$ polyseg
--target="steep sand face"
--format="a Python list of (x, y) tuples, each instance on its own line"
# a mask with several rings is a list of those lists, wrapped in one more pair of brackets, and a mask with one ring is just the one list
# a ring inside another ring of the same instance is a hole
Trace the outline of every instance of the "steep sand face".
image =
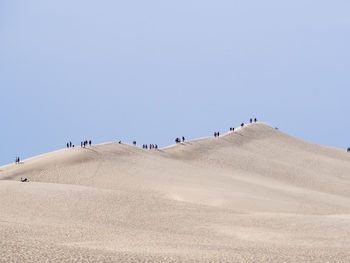
[[(126, 144), (108, 143), (85, 148), (70, 148), (24, 160), (21, 164), (0, 167), (0, 261), (24, 261), (28, 262), (76, 260), (80, 261), (133, 262), (344, 262), (350, 262), (350, 154), (343, 150), (316, 145), (294, 138), (261, 123), (247, 125), (216, 138), (206, 138), (194, 140), (153, 151), (147, 151)], [(19, 183), (20, 176), (30, 178), (30, 183)]]

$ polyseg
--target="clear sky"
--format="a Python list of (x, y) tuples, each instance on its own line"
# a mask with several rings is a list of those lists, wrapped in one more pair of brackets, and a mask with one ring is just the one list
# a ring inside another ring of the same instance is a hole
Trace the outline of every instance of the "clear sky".
[(187, 139), (208, 136), (215, 131), (225, 132), (251, 117), (255, 117), (289, 134), (315, 143), (343, 148), (350, 146), (350, 124), (348, 116), (350, 108), (350, 1), (296, 0), (291, 1), (269, 0), (215, 0), (180, 0), (176, 1), (136, 0), (125, 1), (109, 0), (92, 1), (0, 0), (0, 123), (1, 131), (0, 164), (11, 163), (16, 155), (25, 158), (65, 147), (66, 141), (70, 140), (77, 145), (85, 138), (97, 143), (122, 140), (130, 143), (135, 139), (140, 146), (144, 143), (156, 143), (160, 146), (172, 145), (175, 137), (184, 135)]

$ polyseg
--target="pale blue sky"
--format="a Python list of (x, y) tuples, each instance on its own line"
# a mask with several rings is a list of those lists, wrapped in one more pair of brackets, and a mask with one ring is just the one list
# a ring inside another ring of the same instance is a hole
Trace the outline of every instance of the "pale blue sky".
[(184, 135), (187, 139), (208, 136), (217, 130), (224, 132), (253, 116), (292, 135), (315, 143), (344, 148), (350, 145), (349, 101), (350, 95), (350, 1), (297, 0), (289, 1), (272, 0), (224, 1), (189, 0), (183, 1), (124, 1), (108, 0), (94, 1), (0, 0), (0, 111), (1, 135), (0, 164), (11, 163), (16, 155), (24, 158), (64, 147), (67, 139), (78, 145), (82, 139), (91, 139), (96, 142), (137, 140), (138, 144), (155, 143), (161, 146), (172, 144), (175, 137)]

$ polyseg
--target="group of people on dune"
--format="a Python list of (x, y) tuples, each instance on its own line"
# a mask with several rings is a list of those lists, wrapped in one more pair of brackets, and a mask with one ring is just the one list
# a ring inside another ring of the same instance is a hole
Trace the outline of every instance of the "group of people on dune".
[(84, 149), (87, 145), (91, 146), (92, 145), (92, 141), (90, 140), (88, 141), (86, 140), (81, 142), (81, 147), (84, 147)]
[(21, 163), (20, 162), (20, 157), (15, 157), (15, 164)]
[[(181, 139), (179, 137), (175, 139), (175, 143), (181, 143)], [(182, 142), (185, 142), (185, 138), (186, 137), (182, 136)]]
[[(145, 149), (158, 149), (158, 145), (156, 144), (143, 144), (142, 148)], [(91, 146), (92, 144), (91, 140), (87, 141), (87, 140), (81, 142), (81, 147)], [(178, 143), (185, 142), (185, 138), (183, 135), (182, 138), (179, 137), (175, 139), (175, 143)], [(74, 147), (74, 146), (70, 140), (66, 145), (68, 149), (69, 148)], [(257, 122), (257, 119), (255, 118), (250, 118), (250, 123)], [(220, 132), (214, 132), (214, 136), (215, 138), (220, 136)], [(136, 146), (136, 141), (133, 141), (133, 145)], [(234, 131), (234, 127), (233, 129), (231, 126), (230, 131)], [(242, 123), (241, 126), (242, 128), (244, 125), (244, 123)], [(122, 141), (119, 141), (119, 145), (121, 142)]]
[[(254, 118), (254, 121), (253, 118), (250, 118), (250, 123), (256, 122), (255, 123), (257, 122), (257, 118)], [(245, 125), (244, 122), (241, 124), (241, 128), (242, 127)]]
[[(81, 145), (82, 149), (84, 146), (84, 148), (89, 145), (90, 146), (92, 145), (92, 141), (90, 139), (89, 141), (87, 140), (83, 141), (81, 141)], [(68, 142), (67, 142), (66, 146), (67, 148), (71, 148), (73, 147), (74, 149), (75, 145), (70, 141)]]
[[(257, 122), (257, 118), (252, 119), (254, 118), (250, 118), (250, 123), (256, 122), (255, 123)], [(235, 129), (236, 128), (230, 127), (230, 131), (234, 131)], [(243, 123), (241, 123), (241, 127), (244, 127), (245, 124)]]
[(158, 145), (156, 144), (149, 144), (149, 148), (147, 144), (143, 144), (143, 149), (147, 149), (145, 150), (150, 149), (150, 150), (154, 149), (158, 149)]

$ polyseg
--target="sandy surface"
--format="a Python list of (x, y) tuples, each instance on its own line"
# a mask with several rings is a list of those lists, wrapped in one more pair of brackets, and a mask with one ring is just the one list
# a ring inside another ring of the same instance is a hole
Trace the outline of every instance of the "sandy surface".
[[(108, 143), (85, 148), (64, 149), (25, 160), (20, 164), (0, 167), (0, 262), (212, 262), (350, 262), (350, 154), (344, 150), (316, 145), (294, 138), (261, 123), (247, 125), (217, 138), (204, 138), (152, 151), (143, 150), (126, 144)], [(30, 183), (19, 183), (20, 176), (30, 178)]]

